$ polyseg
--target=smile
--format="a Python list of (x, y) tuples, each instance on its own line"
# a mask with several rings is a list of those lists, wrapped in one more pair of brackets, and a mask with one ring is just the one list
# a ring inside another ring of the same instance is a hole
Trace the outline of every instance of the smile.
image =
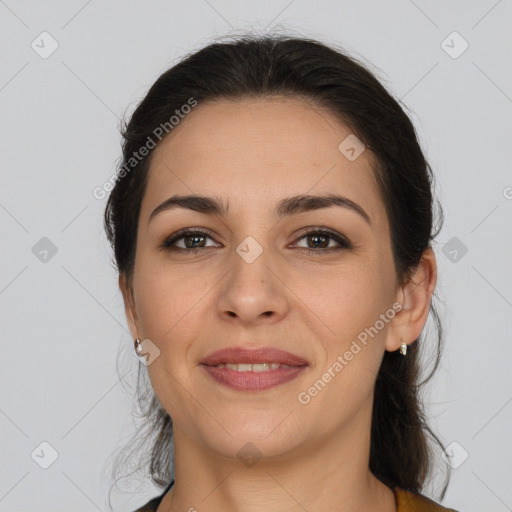
[(222, 363), (212, 366), (201, 364), (211, 378), (216, 382), (222, 385), (238, 391), (248, 391), (255, 392), (264, 391), (291, 381), (298, 377), (309, 366), (292, 366), (276, 363), (258, 363), (252, 364), (242, 363), (238, 364), (234, 363)]
[(295, 368), (295, 367), (283, 364), (275, 363), (257, 363), (253, 364), (239, 363), (221, 363), (214, 366), (217, 368), (228, 368), (228, 369), (240, 372), (264, 372), (278, 369), (279, 368)]

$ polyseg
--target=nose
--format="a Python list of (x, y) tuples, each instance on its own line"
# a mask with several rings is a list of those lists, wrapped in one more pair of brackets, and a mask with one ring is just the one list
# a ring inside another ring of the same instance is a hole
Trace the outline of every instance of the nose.
[(269, 250), (263, 249), (260, 255), (253, 261), (245, 259), (234, 250), (229, 262), (230, 270), (220, 289), (217, 304), (217, 310), (222, 319), (248, 326), (263, 323), (276, 323), (285, 317), (289, 309), (288, 290), (275, 262), (271, 261)]

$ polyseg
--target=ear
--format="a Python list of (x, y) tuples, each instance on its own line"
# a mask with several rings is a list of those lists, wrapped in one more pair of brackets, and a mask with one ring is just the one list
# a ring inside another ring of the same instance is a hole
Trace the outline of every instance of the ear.
[(123, 296), (124, 306), (129, 328), (133, 339), (135, 340), (138, 336), (139, 329), (138, 328), (138, 320), (136, 312), (135, 303), (133, 293), (133, 289), (124, 274), (120, 274), (119, 277), (118, 283)]
[(395, 300), (402, 305), (402, 309), (396, 313), (395, 317), (390, 322), (385, 347), (389, 351), (395, 351), (399, 349), (402, 338), (408, 345), (416, 340), (420, 335), (427, 320), (432, 296), (436, 285), (437, 277), (437, 268), (435, 254), (429, 246), (424, 252), (416, 270), (409, 281), (398, 290)]

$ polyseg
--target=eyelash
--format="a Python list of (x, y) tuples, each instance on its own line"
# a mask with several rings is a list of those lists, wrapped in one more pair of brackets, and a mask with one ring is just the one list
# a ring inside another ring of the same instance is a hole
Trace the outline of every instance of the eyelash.
[[(333, 251), (339, 251), (345, 249), (350, 249), (354, 246), (345, 237), (334, 231), (323, 228), (314, 228), (301, 234), (296, 241), (311, 235), (320, 235), (333, 240), (341, 245), (337, 247), (321, 248), (317, 249), (299, 248), (299, 252), (310, 254), (318, 255), (322, 253), (329, 253)], [(208, 247), (191, 248), (185, 249), (172, 246), (178, 241), (189, 236), (199, 235), (213, 239), (211, 232), (200, 230), (193, 230), (186, 228), (175, 233), (163, 241), (160, 246), (163, 251), (187, 253), (191, 253), (195, 254), (204, 249), (208, 249)]]

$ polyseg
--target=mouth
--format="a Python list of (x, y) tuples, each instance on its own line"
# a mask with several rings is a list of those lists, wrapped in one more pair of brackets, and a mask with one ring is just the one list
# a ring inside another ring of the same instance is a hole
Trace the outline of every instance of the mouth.
[(309, 365), (306, 360), (294, 354), (273, 348), (245, 349), (241, 347), (231, 347), (213, 353), (201, 361), (201, 365), (215, 382), (231, 388), (242, 391), (263, 391), (291, 381), (300, 375)]
[(239, 363), (222, 363), (213, 366), (216, 368), (228, 368), (228, 369), (240, 372), (265, 372), (278, 369), (279, 368), (297, 368), (296, 366), (292, 366), (283, 364), (275, 363), (257, 363), (253, 364)]
[(218, 350), (212, 353), (199, 362), (209, 366), (216, 366), (222, 364), (231, 364), (242, 365), (246, 364), (253, 365), (269, 365), (276, 364), (295, 367), (308, 365), (308, 361), (298, 355), (279, 349), (271, 347), (263, 347), (250, 349), (238, 346)]

